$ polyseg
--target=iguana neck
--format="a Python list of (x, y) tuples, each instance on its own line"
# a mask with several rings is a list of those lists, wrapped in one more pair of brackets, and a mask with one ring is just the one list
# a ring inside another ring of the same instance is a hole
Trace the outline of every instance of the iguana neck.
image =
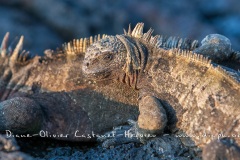
[(126, 48), (127, 51), (126, 56), (126, 62), (123, 68), (123, 72), (118, 74), (118, 80), (119, 80), (124, 83), (125, 83), (133, 88), (137, 88), (138, 78), (139, 76), (145, 68), (147, 63), (148, 55), (148, 51), (145, 45), (138, 40), (124, 35), (117, 35), (117, 38), (123, 43)]

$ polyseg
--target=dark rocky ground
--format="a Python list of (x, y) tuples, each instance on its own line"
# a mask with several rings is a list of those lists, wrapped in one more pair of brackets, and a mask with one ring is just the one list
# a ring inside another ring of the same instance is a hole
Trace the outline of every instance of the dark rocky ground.
[[(223, 34), (230, 39), (235, 50), (240, 50), (240, 12), (240, 1), (236, 0), (194, 0), (190, 1), (186, 0), (171, 1), (155, 0), (144, 1), (142, 0), (117, 0), (113, 1), (109, 0), (81, 0), (77, 1), (73, 0), (7, 0), (0, 0), (0, 38), (8, 31), (11, 33), (12, 37), (23, 35), (25, 36), (25, 49), (30, 50), (32, 54), (42, 54), (44, 50), (49, 48), (54, 49), (58, 47), (63, 43), (73, 39), (98, 34), (118, 34), (123, 33), (122, 28), (127, 28), (129, 23), (134, 25), (138, 22), (144, 22), (147, 28), (151, 27), (155, 30), (155, 34), (171, 35), (201, 40), (208, 34), (213, 33)], [(1, 159), (14, 159), (14, 156), (19, 158), (30, 159), (33, 157), (40, 160), (45, 159), (57, 160), (62, 159), (66, 160), (83, 159), (162, 159), (199, 159), (200, 152), (196, 148), (188, 147), (182, 143), (175, 135), (156, 138), (143, 145), (130, 143), (109, 149), (104, 149), (98, 144), (88, 144), (70, 143), (48, 140), (50, 139), (17, 139), (21, 153), (14, 141), (5, 140), (5, 144), (0, 144), (0, 149), (5, 151), (0, 153)]]
[(182, 140), (178, 138), (173, 135), (165, 135), (160, 137), (152, 139), (145, 144), (138, 144), (132, 143), (120, 145), (113, 148), (108, 149), (102, 148), (100, 144), (94, 143), (77, 143), (60, 141), (56, 141), (48, 139), (36, 138), (18, 138), (16, 143), (16, 139), (12, 138), (5, 139), (2, 135), (0, 137), (1, 142), (0, 145), (1, 149), (0, 154), (0, 158), (4, 160), (42, 160), (83, 160), (87, 159), (92, 160), (101, 160), (124, 159), (144, 159), (142, 160), (154, 159), (173, 160), (171, 159), (186, 160), (190, 159), (201, 160), (201, 152), (198, 148), (188, 145), (186, 140)]

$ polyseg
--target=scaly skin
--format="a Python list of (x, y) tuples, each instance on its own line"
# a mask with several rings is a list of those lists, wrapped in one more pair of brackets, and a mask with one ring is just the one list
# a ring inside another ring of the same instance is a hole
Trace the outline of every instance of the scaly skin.
[[(236, 76), (235, 80), (229, 73), (206, 58), (188, 51), (163, 49), (159, 44), (158, 37), (151, 37), (151, 29), (145, 34), (143, 34), (143, 24), (139, 23), (131, 33), (131, 30), (123, 35), (109, 36), (91, 45), (86, 51), (82, 69), (86, 76), (97, 81), (111, 80), (114, 81), (120, 81), (139, 91), (139, 96), (138, 100), (140, 113), (137, 124), (137, 133), (145, 133), (158, 134), (166, 130), (174, 131), (179, 128), (184, 134), (189, 135), (196, 145), (202, 147), (216, 137), (221, 133), (232, 138), (240, 133), (240, 94), (239, 73), (232, 71)], [(231, 51), (227, 42), (223, 40), (223, 44), (220, 40), (219, 46), (224, 48), (218, 53), (223, 55), (219, 57), (228, 57), (233, 56), (227, 50)], [(240, 155), (236, 149), (233, 155), (232, 152), (226, 152), (226, 157)], [(219, 56), (214, 53), (210, 56), (216, 57), (215, 61), (224, 61), (224, 59), (218, 59)], [(240, 139), (236, 137), (236, 142), (240, 145)], [(212, 41), (214, 45), (218, 42)], [(207, 46), (202, 45), (203, 49)]]

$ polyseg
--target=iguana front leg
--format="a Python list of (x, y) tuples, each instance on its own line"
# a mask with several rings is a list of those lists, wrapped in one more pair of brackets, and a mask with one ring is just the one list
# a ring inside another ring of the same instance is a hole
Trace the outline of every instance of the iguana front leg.
[(162, 133), (165, 128), (167, 124), (167, 117), (166, 112), (163, 106), (159, 100), (155, 97), (153, 96), (148, 95), (141, 97), (139, 100), (139, 108), (140, 114), (138, 118), (138, 122), (137, 124), (139, 128), (139, 132), (141, 133), (158, 134)]
[(14, 133), (23, 134), (28, 133), (32, 134), (36, 133), (41, 129), (43, 120), (43, 113), (41, 107), (33, 100), (29, 98), (25, 97), (16, 97), (8, 100), (6, 100), (0, 103), (0, 131), (8, 130)]

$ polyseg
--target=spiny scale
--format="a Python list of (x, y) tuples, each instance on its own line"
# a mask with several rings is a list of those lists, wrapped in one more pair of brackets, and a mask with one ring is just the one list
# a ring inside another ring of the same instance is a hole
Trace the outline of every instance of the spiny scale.
[(158, 48), (176, 48), (188, 50), (193, 50), (199, 46), (197, 45), (199, 45), (197, 40), (192, 41), (188, 39), (184, 39), (177, 37), (169, 37), (159, 36), (157, 40), (157, 42), (155, 42), (155, 47)]
[(7, 44), (9, 37), (9, 32), (7, 32), (4, 37), (1, 45), (1, 51), (0, 49), (1, 53), (1, 56), (4, 57), (6, 56), (7, 52)]
[(15, 48), (10, 58), (11, 63), (12, 62), (17, 61), (18, 57), (19, 54), (22, 49), (23, 45), (24, 38), (25, 37), (21, 36), (18, 43)]
[(140, 38), (143, 36), (143, 31), (144, 23), (138, 23), (133, 30), (131, 34), (133, 37)]
[(171, 54), (176, 54), (178, 56), (182, 56), (194, 61), (196, 61), (204, 64), (208, 66), (212, 66), (211, 61), (212, 60), (208, 58), (203, 56), (203, 55), (198, 54), (194, 53), (191, 51), (184, 50), (178, 49), (172, 49), (168, 52), (171, 52)]
[(157, 43), (160, 36), (161, 35), (157, 35), (153, 37), (151, 35), (151, 38), (149, 42), (150, 44), (155, 45), (157, 44), (155, 43)]
[(19, 61), (24, 62), (28, 60), (29, 54), (31, 52), (24, 50), (23, 50), (21, 54), (20, 53), (17, 61)]
[(144, 33), (142, 37), (142, 39), (143, 39), (148, 42), (149, 42), (152, 36), (152, 34), (154, 30), (150, 28), (147, 33)]
[(132, 32), (131, 30), (131, 26), (129, 23), (128, 33), (124, 28), (124, 34), (128, 36), (141, 39), (151, 44), (157, 48), (176, 48), (189, 50), (193, 50), (198, 47), (199, 44), (197, 40), (192, 41), (188, 39), (182, 39), (178, 37), (170, 37), (159, 35), (157, 35), (153, 37), (152, 34), (154, 30), (150, 28), (146, 33), (143, 33), (144, 23), (137, 23)]
[(4, 37), (1, 45), (0, 52), (0, 56), (4, 58), (4, 57), (9, 56), (10, 58), (10, 63), (20, 62), (24, 62), (28, 60), (29, 54), (30, 53), (24, 50), (22, 51), (24, 39), (24, 36), (21, 36), (14, 50), (12, 52), (9, 48), (7, 51), (8, 46), (7, 43), (8, 45), (9, 35), (10, 35), (9, 32), (7, 32)]
[(86, 52), (86, 50), (89, 46), (95, 42), (100, 40), (101, 39), (106, 37), (108, 35), (103, 34), (101, 38), (101, 35), (100, 34), (95, 36), (94, 35), (94, 39), (92, 36), (88, 38), (86, 38), (74, 39), (73, 41), (63, 44), (63, 47), (62, 47), (64, 51), (67, 55), (73, 55), (80, 54)]
[(128, 33), (128, 35), (131, 35), (132, 34), (131, 25), (132, 24), (129, 24)]

